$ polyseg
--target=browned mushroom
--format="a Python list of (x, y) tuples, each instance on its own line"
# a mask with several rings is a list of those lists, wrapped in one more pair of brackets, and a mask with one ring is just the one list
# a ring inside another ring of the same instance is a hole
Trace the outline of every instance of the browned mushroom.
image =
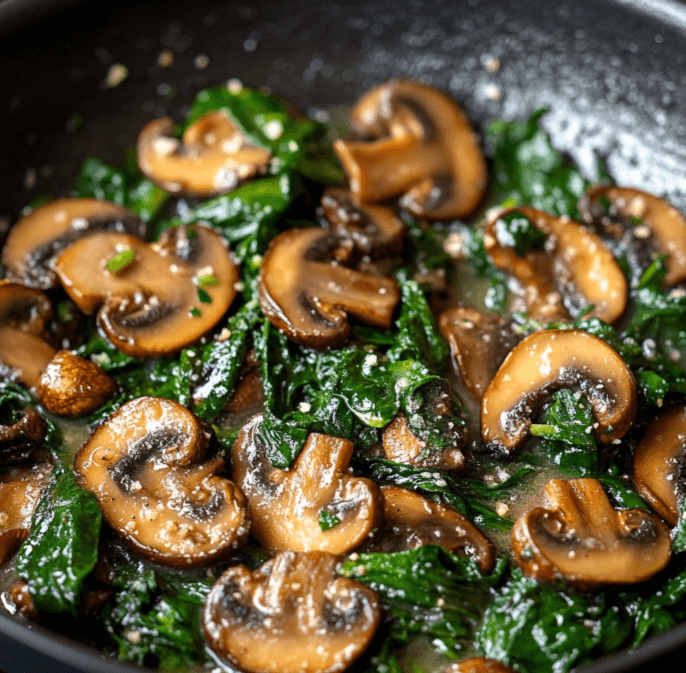
[(246, 495), (252, 522), (251, 533), (265, 547), (276, 550), (315, 551), (343, 554), (356, 548), (370, 535), (381, 519), (383, 505), (379, 489), (373, 481), (353, 476), (347, 471), (354, 447), (349, 441), (317, 433), (311, 433), (296, 459), (287, 471), (273, 467), (267, 456), (267, 449), (258, 436), (262, 415), (256, 415), (239, 432), (232, 450), (232, 478)]
[(15, 581), (7, 592), (8, 602), (3, 601), (6, 607), (10, 608), (11, 614), (17, 614), (31, 621), (38, 621), (39, 617), (38, 613), (30, 593), (28, 583), (24, 580), (20, 578)]
[(5, 425), (0, 424), (0, 465), (5, 466), (23, 462), (37, 449), (42, 447), (45, 436), (46, 425), (41, 416), (35, 409), (28, 407), (19, 411), (19, 418), (11, 424)]
[(67, 417), (79, 417), (93, 412), (114, 396), (117, 391), (117, 386), (113, 379), (100, 367), (91, 361), (84, 359), (67, 350), (59, 350), (45, 368), (37, 385), (37, 395), (43, 405), (54, 414)]
[(514, 670), (504, 665), (502, 662), (492, 659), (480, 657), (473, 657), (452, 664), (445, 668), (443, 673), (515, 673)]
[(589, 190), (579, 204), (579, 209), (585, 221), (590, 224), (595, 224), (612, 235), (616, 239), (628, 238), (640, 241), (653, 237), (660, 252), (668, 254), (666, 285), (673, 285), (686, 280), (686, 218), (675, 208), (665, 200), (652, 194), (637, 189), (615, 186), (595, 186)]
[(431, 86), (408, 80), (391, 80), (367, 93), (354, 107), (351, 117), (352, 126), (364, 136), (371, 138), (370, 142), (335, 141), (334, 147), (347, 175), (353, 194), (360, 203), (380, 201), (403, 194), (401, 205), (416, 216), (431, 219), (446, 219), (468, 216), (481, 203), (487, 184), (487, 168), (475, 134), (466, 116), (453, 100)]
[(16, 381), (30, 388), (37, 385), (40, 375), (56, 351), (47, 341), (47, 323), (52, 316), (52, 308), (48, 298), (42, 291), (14, 283), (0, 280), (0, 374), (4, 379)]
[(456, 307), (444, 310), (439, 317), (439, 327), (442, 334), (449, 344), (454, 362), (458, 370), (465, 389), (475, 400), (480, 401), (488, 385), (507, 355), (521, 339), (513, 330), (510, 322), (496, 316), (488, 315), (470, 307)]
[[(624, 275), (612, 254), (599, 237), (585, 226), (564, 217), (554, 216), (527, 206), (519, 207), (493, 213), (490, 217), (484, 237), (484, 245), (489, 256), (496, 266), (516, 279), (521, 286), (527, 311), (532, 318), (545, 321), (570, 319), (570, 310), (580, 310), (591, 304), (595, 306), (590, 314), (612, 324), (624, 312), (627, 299), (627, 284)], [(513, 215), (521, 215), (534, 227), (547, 236), (544, 251), (530, 250), (523, 256), (518, 255), (512, 241), (502, 235), (504, 218)]]
[(648, 504), (671, 526), (676, 526), (678, 519), (678, 499), (684, 495), (686, 456), (686, 407), (680, 406), (661, 413), (648, 427), (644, 436), (637, 448), (634, 458), (634, 480), (639, 491)]
[(93, 433), (75, 456), (74, 467), (80, 485), (95, 494), (105, 521), (136, 551), (160, 563), (188, 567), (203, 566), (222, 558), (246, 540), (249, 525), (243, 493), (228, 480), (217, 476), (225, 464), (222, 458), (212, 456), (216, 442), (212, 429), (180, 404), (161, 398), (143, 397), (127, 403), (105, 420)]
[(352, 193), (347, 189), (329, 187), (325, 190), (321, 200), (321, 205), (326, 218), (336, 233), (343, 238), (350, 238), (359, 252), (374, 259), (401, 254), (406, 229), (404, 224), (391, 208), (381, 205), (356, 205)]
[(173, 194), (205, 198), (230, 192), (243, 182), (266, 172), (271, 156), (268, 150), (250, 145), (246, 136), (224, 111), (217, 111), (206, 115), (188, 127), (180, 140), (173, 136), (174, 126), (173, 120), (167, 117), (151, 121), (140, 132), (137, 142), (138, 164), (143, 174), (163, 189)]
[(483, 395), (481, 411), (482, 440), (489, 448), (509, 452), (522, 444), (528, 436), (532, 417), (543, 405), (552, 393), (563, 388), (571, 388), (584, 394), (591, 404), (596, 422), (593, 426), (597, 438), (604, 443), (613, 443), (625, 434), (635, 419), (637, 403), (636, 383), (632, 373), (621, 357), (606, 342), (581, 330), (545, 330), (531, 334), (510, 352)]
[(577, 479), (569, 481), (552, 480), (546, 484), (547, 508), (536, 507), (518, 519), (511, 533), (512, 546), (516, 561), (526, 575), (548, 582), (564, 578), (570, 584), (582, 590), (608, 584), (626, 584), (644, 581), (663, 569), (669, 561), (671, 550), (669, 530), (657, 516), (642, 509), (614, 510), (600, 483), (594, 479)]
[[(65, 289), (81, 310), (86, 313), (98, 312), (98, 323), (116, 347), (126, 354), (138, 357), (158, 357), (172, 354), (196, 341), (213, 328), (223, 316), (235, 297), (238, 269), (220, 235), (205, 226), (175, 227), (164, 232), (157, 243), (147, 244), (129, 235), (108, 232), (94, 234), (73, 244), (56, 259), (55, 268)], [(128, 254), (131, 260), (121, 268), (108, 266), (117, 255)]]
[(438, 545), (457, 555), (468, 556), (476, 562), (484, 573), (490, 573), (495, 562), (495, 550), (492, 544), (468, 519), (446, 506), (429, 500), (409, 490), (394, 486), (382, 486), (381, 490), (384, 498), (384, 521), (379, 532), (367, 549), (376, 552), (396, 552), (409, 550), (430, 544)]
[(48, 480), (52, 467), (49, 463), (39, 463), (31, 467), (23, 466), (6, 469), (0, 472), (0, 563), (4, 562), (18, 547), (28, 535), (32, 516), (42, 491)]
[(111, 202), (92, 199), (69, 198), (57, 200), (35, 209), (16, 223), (11, 229), (2, 252), (2, 264), (6, 267), (8, 278), (20, 280), (23, 284), (40, 289), (57, 287), (58, 283), (53, 267), (55, 257), (74, 242), (97, 231), (107, 230), (134, 235), (143, 238), (146, 232), (145, 224), (131, 211)]
[(394, 308), (399, 299), (399, 290), (395, 279), (364, 273), (341, 266), (338, 254), (342, 252), (341, 239), (327, 230), (316, 228), (289, 229), (272, 240), (262, 262), (259, 279), (259, 301), (264, 315), (291, 339), (305, 346), (319, 350), (341, 347), (346, 341), (350, 332), (349, 316), (377, 327), (390, 328)]
[[(465, 458), (458, 446), (449, 447), (441, 451), (434, 451), (425, 456), (425, 443), (416, 436), (410, 428), (404, 414), (398, 413), (394, 419), (384, 428), (382, 435), (382, 444), (386, 458), (394, 462), (403, 463), (419, 467), (435, 467), (446, 470), (461, 471), (465, 465)], [(446, 412), (441, 409), (440, 411), (432, 410), (437, 414)], [(460, 447), (467, 438), (463, 436)]]
[(336, 576), (338, 558), (322, 553), (297, 553), (285, 551), (252, 572), (243, 566), (230, 567), (214, 585), (206, 600), (203, 615), (203, 629), (210, 648), (219, 656), (247, 673), (334, 673), (344, 670), (365, 650), (380, 623), (381, 609), (378, 597), (374, 591), (355, 580)]

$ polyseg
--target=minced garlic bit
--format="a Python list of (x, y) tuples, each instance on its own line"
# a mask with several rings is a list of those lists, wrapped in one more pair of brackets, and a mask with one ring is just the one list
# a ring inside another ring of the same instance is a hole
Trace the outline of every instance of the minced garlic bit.
[(119, 86), (128, 76), (129, 72), (127, 67), (125, 65), (118, 63), (114, 63), (110, 68), (105, 80), (105, 86), (111, 88)]

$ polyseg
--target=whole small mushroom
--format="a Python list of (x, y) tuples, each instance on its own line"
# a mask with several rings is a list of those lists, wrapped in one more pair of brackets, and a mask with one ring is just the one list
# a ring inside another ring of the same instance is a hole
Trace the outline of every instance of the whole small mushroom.
[(366, 649), (380, 623), (381, 611), (379, 599), (373, 590), (354, 580), (337, 576), (338, 559), (330, 554), (284, 551), (252, 572), (243, 566), (230, 567), (217, 581), (207, 597), (203, 613), (203, 628), (209, 647), (221, 658), (249, 673), (336, 673), (345, 669)]
[(576, 479), (571, 481), (551, 480), (545, 487), (548, 504), (546, 508), (536, 507), (517, 519), (511, 535), (512, 547), (516, 561), (526, 575), (548, 582), (563, 579), (573, 586), (583, 590), (609, 584), (629, 584), (643, 581), (653, 576), (667, 565), (671, 552), (671, 540), (668, 529), (656, 515), (641, 509), (616, 510), (612, 507), (600, 483), (595, 479)]
[(352, 442), (318, 433), (311, 433), (296, 459), (287, 471), (273, 467), (267, 456), (267, 449), (259, 437), (258, 431), (263, 419), (262, 415), (256, 415), (239, 432), (232, 450), (232, 478), (246, 495), (252, 523), (251, 534), (265, 547), (276, 550), (321, 551), (336, 554), (343, 554), (356, 548), (370, 535), (380, 522), (383, 507), (381, 495), (375, 483), (367, 479), (353, 476), (348, 470), (353, 451)]
[(475, 134), (465, 114), (453, 100), (431, 86), (410, 80), (396, 79), (380, 85), (363, 96), (350, 113), (352, 126), (369, 141), (335, 141), (334, 147), (349, 180), (352, 193), (360, 203), (376, 202), (402, 195), (401, 205), (417, 217), (440, 220), (467, 216), (475, 210), (484, 196), (488, 178), (487, 167)]
[(224, 111), (217, 111), (208, 114), (189, 126), (180, 139), (174, 137), (174, 121), (168, 117), (151, 121), (140, 132), (137, 142), (137, 159), (142, 173), (161, 188), (177, 196), (207, 198), (232, 191), (241, 183), (266, 172), (271, 156), (268, 150), (250, 145), (248, 139)]

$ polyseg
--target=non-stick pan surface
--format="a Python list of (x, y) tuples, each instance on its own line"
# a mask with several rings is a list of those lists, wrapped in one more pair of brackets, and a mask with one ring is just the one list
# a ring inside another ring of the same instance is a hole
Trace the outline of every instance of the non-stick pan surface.
[[(556, 146), (569, 152), (593, 176), (594, 152), (604, 156), (616, 181), (667, 195), (676, 206), (686, 211), (686, 4), (672, 0), (564, 0), (372, 0), (356, 3), (327, 0), (147, 2), (79, 2), (75, 0), (0, 0), (0, 227), (8, 228), (24, 205), (41, 194), (66, 195), (84, 158), (92, 154), (119, 164), (144, 122), (167, 113), (180, 120), (198, 89), (236, 77), (251, 86), (267, 85), (312, 115), (333, 112), (353, 102), (366, 89), (395, 75), (421, 79), (453, 94), (480, 127), (493, 117), (522, 118), (542, 105), (550, 109), (543, 121)], [(131, 668), (41, 628), (0, 614), (0, 666), (12, 673), (71, 671), (120, 673)], [(649, 642), (635, 654), (618, 654), (587, 669), (589, 673), (652, 670), (667, 663), (667, 652), (686, 654), (686, 624)], [(126, 75), (115, 87), (107, 77), (113, 67)], [(172, 53), (174, 62), (163, 67), (157, 59), (165, 49)]]

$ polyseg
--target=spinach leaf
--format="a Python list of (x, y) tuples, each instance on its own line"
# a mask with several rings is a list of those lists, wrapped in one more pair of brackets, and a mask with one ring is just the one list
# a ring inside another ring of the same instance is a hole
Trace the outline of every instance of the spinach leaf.
[(459, 234), (463, 242), (464, 247), (468, 253), (467, 262), (472, 271), (477, 277), (489, 279), (489, 285), (484, 298), (484, 302), (487, 308), (497, 312), (504, 310), (508, 295), (506, 275), (492, 263), (486, 252), (483, 239), (483, 230), (464, 226), (459, 229)]
[(340, 566), (339, 573), (370, 586), (378, 593), (390, 619), (387, 638), (397, 646), (406, 644), (412, 635), (422, 634), (430, 638), (433, 644), (445, 652), (462, 649), (473, 634), (490, 598), (489, 587), (497, 581), (505, 566), (501, 562), (492, 576), (484, 576), (473, 561), (467, 557), (457, 557), (436, 545), (427, 545), (410, 551), (395, 553), (360, 554), (355, 560), (348, 559)]
[(134, 162), (133, 166), (129, 165), (129, 170), (120, 170), (94, 157), (85, 159), (73, 189), (74, 196), (84, 198), (93, 198), (115, 202), (137, 213), (143, 222), (149, 222), (161, 209), (169, 198), (169, 194), (157, 187), (147, 179), (143, 177)]
[(543, 424), (531, 424), (531, 434), (543, 438), (538, 449), (545, 454), (552, 464), (556, 465), (571, 478), (588, 477), (596, 477), (598, 470), (598, 451), (593, 431), (594, 421), (591, 405), (584, 397), (574, 393), (567, 388), (553, 394), (551, 403), (543, 413)]
[(476, 634), (475, 645), (484, 656), (496, 659), (527, 673), (562, 673), (588, 661), (594, 656), (615, 651), (628, 641), (633, 627), (615, 606), (606, 601), (603, 592), (590, 599), (585, 597), (524, 576), (516, 567), (510, 577), (495, 593)]
[(95, 333), (83, 344), (76, 350), (76, 354), (80, 357), (91, 360), (97, 364), (104, 370), (108, 372), (113, 372), (133, 366), (141, 366), (144, 361), (125, 354), (120, 351), (106, 339)]
[(17, 573), (27, 581), (30, 594), (37, 609), (49, 612), (69, 612), (76, 617), (81, 604), (81, 595), (86, 577), (94, 567), (98, 557), (97, 553), (101, 522), (101, 513), (95, 496), (77, 485), (70, 468), (57, 465), (53, 470), (48, 487), (41, 497), (33, 517), (30, 533), (18, 552), (16, 563)]
[[(525, 204), (541, 210), (559, 215), (565, 215), (577, 220), (581, 219), (576, 205), (590, 183), (584, 179), (578, 169), (552, 146), (549, 135), (540, 127), (539, 120), (547, 110), (539, 109), (524, 122), (495, 120), (485, 131), (492, 159), (491, 194), (496, 202), (501, 202), (508, 207)], [(608, 177), (604, 167), (599, 161), (599, 172), (602, 178)]]

